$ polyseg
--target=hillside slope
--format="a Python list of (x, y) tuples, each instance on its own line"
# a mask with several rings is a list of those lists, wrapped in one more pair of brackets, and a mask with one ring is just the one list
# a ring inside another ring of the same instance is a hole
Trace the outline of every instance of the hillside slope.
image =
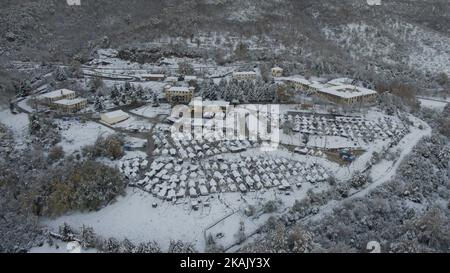
[(103, 37), (107, 36), (113, 48), (150, 42), (163, 37), (184, 37), (191, 40), (198, 37), (217, 35), (237, 37), (244, 42), (253, 37), (267, 41), (274, 46), (283, 46), (288, 50), (275, 54), (267, 47), (265, 55), (256, 59), (265, 61), (299, 63), (301, 67), (319, 73), (363, 74), (368, 79), (371, 73), (382, 74), (385, 78), (404, 77), (414, 80), (423, 77), (431, 84), (435, 76), (442, 72), (450, 73), (450, 3), (446, 0), (399, 0), (383, 1), (381, 6), (370, 6), (363, 0), (333, 0), (325, 1), (303, 0), (264, 0), (260, 1), (240, 0), (196, 0), (192, 1), (172, 0), (163, 1), (151, 0), (83, 0), (81, 6), (68, 6), (65, 1), (51, 0), (2, 0), (2, 8), (0, 12), (0, 57), (8, 59), (22, 59), (54, 61), (64, 60), (82, 51), (89, 52), (102, 42)]

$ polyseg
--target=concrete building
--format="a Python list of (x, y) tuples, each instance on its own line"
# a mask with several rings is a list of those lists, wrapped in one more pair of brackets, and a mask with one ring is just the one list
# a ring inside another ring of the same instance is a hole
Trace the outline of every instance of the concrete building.
[(83, 98), (76, 98), (72, 99), (64, 99), (56, 101), (54, 101), (51, 105), (51, 107), (55, 108), (60, 111), (63, 112), (68, 113), (72, 113), (80, 110), (86, 107), (87, 105), (87, 100)]
[(121, 122), (128, 119), (129, 117), (129, 115), (121, 110), (119, 110), (115, 111), (106, 113), (100, 115), (101, 121), (109, 125), (113, 125), (117, 123)]
[(43, 103), (50, 104), (53, 102), (60, 100), (67, 99), (74, 99), (76, 96), (76, 92), (68, 89), (60, 89), (54, 91), (43, 94), (38, 96), (37, 99)]
[(289, 86), (293, 87), (294, 89), (304, 91), (309, 93), (313, 93), (317, 91), (316, 87), (311, 87), (314, 83), (306, 79), (299, 76), (293, 76), (289, 77), (283, 77), (278, 79), (283, 82)]
[(357, 103), (370, 103), (375, 102), (378, 94), (376, 91), (365, 88), (352, 85), (338, 85), (336, 86), (330, 86), (319, 89), (316, 93), (317, 96), (338, 104), (344, 104), (349, 105)]
[(252, 71), (247, 71), (243, 72), (233, 72), (232, 77), (237, 80), (256, 80), (257, 76), (256, 72)]
[(165, 96), (168, 102), (171, 103), (189, 103), (193, 97), (194, 95), (195, 88), (193, 87), (177, 87), (169, 85), (164, 88)]
[(274, 66), (271, 70), (272, 76), (275, 77), (282, 77), (283, 73), (284, 70), (281, 68), (277, 66), (275, 68)]

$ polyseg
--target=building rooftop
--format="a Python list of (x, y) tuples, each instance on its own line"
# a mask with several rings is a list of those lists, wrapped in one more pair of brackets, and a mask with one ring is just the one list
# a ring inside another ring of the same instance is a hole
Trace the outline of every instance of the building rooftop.
[(343, 85), (351, 85), (354, 80), (349, 78), (338, 78), (331, 80), (327, 82), (328, 85), (332, 85), (336, 86)]
[(69, 95), (71, 94), (75, 94), (75, 91), (74, 91), (67, 89), (60, 89), (58, 90), (57, 90), (40, 95), (38, 98), (49, 98), (49, 99), (53, 98), (57, 98), (63, 96)]
[(193, 106), (196, 104), (200, 104), (200, 102), (203, 107), (211, 107), (215, 106), (222, 107), (226, 107), (230, 105), (230, 102), (229, 102), (222, 100), (203, 100), (202, 102), (201, 98), (194, 98), (189, 104), (189, 106)]
[(114, 111), (102, 114), (103, 115), (107, 118), (112, 119), (120, 117), (129, 117), (129, 115), (128, 114), (121, 110), (117, 110), (115, 111)]
[(74, 99), (65, 99), (59, 100), (54, 102), (54, 104), (64, 105), (71, 106), (69, 105), (74, 105), (79, 103), (87, 101), (86, 99), (82, 98), (76, 98)]
[(336, 96), (344, 98), (352, 98), (362, 96), (377, 94), (377, 92), (376, 91), (361, 87), (352, 85), (340, 85), (338, 86), (327, 87), (325, 88), (319, 89), (319, 92), (325, 93)]
[(166, 76), (163, 74), (142, 74), (139, 76), (144, 77), (152, 77), (159, 78), (163, 78)]
[(279, 77), (278, 80), (283, 81), (288, 81), (302, 84), (306, 85), (310, 85), (313, 83), (308, 80), (300, 76), (291, 76), (289, 77)]
[(197, 80), (197, 76), (184, 76), (184, 80), (187, 81), (193, 80)]
[(191, 89), (188, 87), (184, 87), (178, 86), (176, 87), (172, 87), (168, 88), (169, 91), (174, 92), (191, 92)]
[(244, 71), (240, 72), (233, 72), (233, 75), (256, 75), (256, 72), (252, 71)]

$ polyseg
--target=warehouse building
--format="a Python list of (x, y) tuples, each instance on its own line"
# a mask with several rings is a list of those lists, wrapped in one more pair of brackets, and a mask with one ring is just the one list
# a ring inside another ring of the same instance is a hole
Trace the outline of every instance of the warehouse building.
[(126, 113), (121, 110), (117, 110), (117, 111), (110, 112), (102, 114), (100, 116), (102, 122), (109, 125), (113, 125), (117, 123), (121, 122), (128, 119), (130, 116)]

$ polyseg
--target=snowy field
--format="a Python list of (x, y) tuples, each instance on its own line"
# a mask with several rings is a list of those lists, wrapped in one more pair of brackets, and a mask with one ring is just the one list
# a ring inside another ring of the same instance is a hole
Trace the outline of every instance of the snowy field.
[[(84, 224), (93, 227), (96, 233), (106, 237), (127, 238), (133, 242), (156, 241), (160, 244), (162, 248), (167, 248), (171, 240), (181, 240), (192, 243), (202, 252), (205, 244), (204, 231), (210, 226), (217, 223), (215, 227), (209, 231), (214, 236), (219, 232), (224, 233), (224, 237), (218, 241), (226, 247), (236, 242), (235, 235), (239, 229), (239, 222), (244, 221), (246, 232), (252, 232), (267, 220), (269, 213), (258, 218), (250, 218), (244, 215), (244, 209), (250, 205), (261, 207), (262, 203), (283, 197), (283, 203), (280, 210), (284, 210), (293, 205), (296, 199), (304, 197), (309, 187), (305, 187), (291, 195), (287, 196), (274, 189), (263, 192), (250, 192), (244, 196), (239, 193), (230, 193), (195, 199), (202, 200), (198, 212), (191, 209), (191, 200), (187, 199), (180, 200), (175, 204), (163, 201), (141, 190), (128, 188), (126, 196), (119, 198), (117, 202), (99, 211), (85, 214), (77, 213), (61, 217), (55, 220), (48, 220), (43, 223), (55, 229), (65, 222), (74, 227), (79, 227)], [(230, 214), (224, 221), (218, 221)], [(158, 204), (157, 208), (153, 208), (154, 203)]]
[(66, 153), (70, 154), (76, 151), (80, 151), (83, 146), (89, 145), (93, 145), (99, 136), (103, 136), (105, 137), (114, 133), (114, 131), (104, 126), (94, 122), (90, 121), (83, 123), (75, 120), (67, 121), (58, 120), (57, 123), (62, 129), (61, 133), (62, 137), (61, 145)]
[(113, 125), (114, 128), (118, 129), (122, 129), (131, 131), (136, 130), (140, 132), (146, 132), (150, 131), (153, 126), (153, 125), (149, 120), (138, 117), (131, 115), (130, 116), (130, 117), (124, 121), (118, 123)]
[(420, 103), (422, 108), (427, 108), (441, 112), (442, 112), (445, 107), (449, 102), (445, 102), (432, 99), (419, 99)]
[(28, 139), (29, 131), (29, 120), (28, 115), (24, 113), (12, 114), (8, 108), (0, 108), (0, 123), (4, 124), (7, 128), (11, 130), (13, 136), (16, 143), (16, 148), (21, 149), (26, 147), (26, 139)]

